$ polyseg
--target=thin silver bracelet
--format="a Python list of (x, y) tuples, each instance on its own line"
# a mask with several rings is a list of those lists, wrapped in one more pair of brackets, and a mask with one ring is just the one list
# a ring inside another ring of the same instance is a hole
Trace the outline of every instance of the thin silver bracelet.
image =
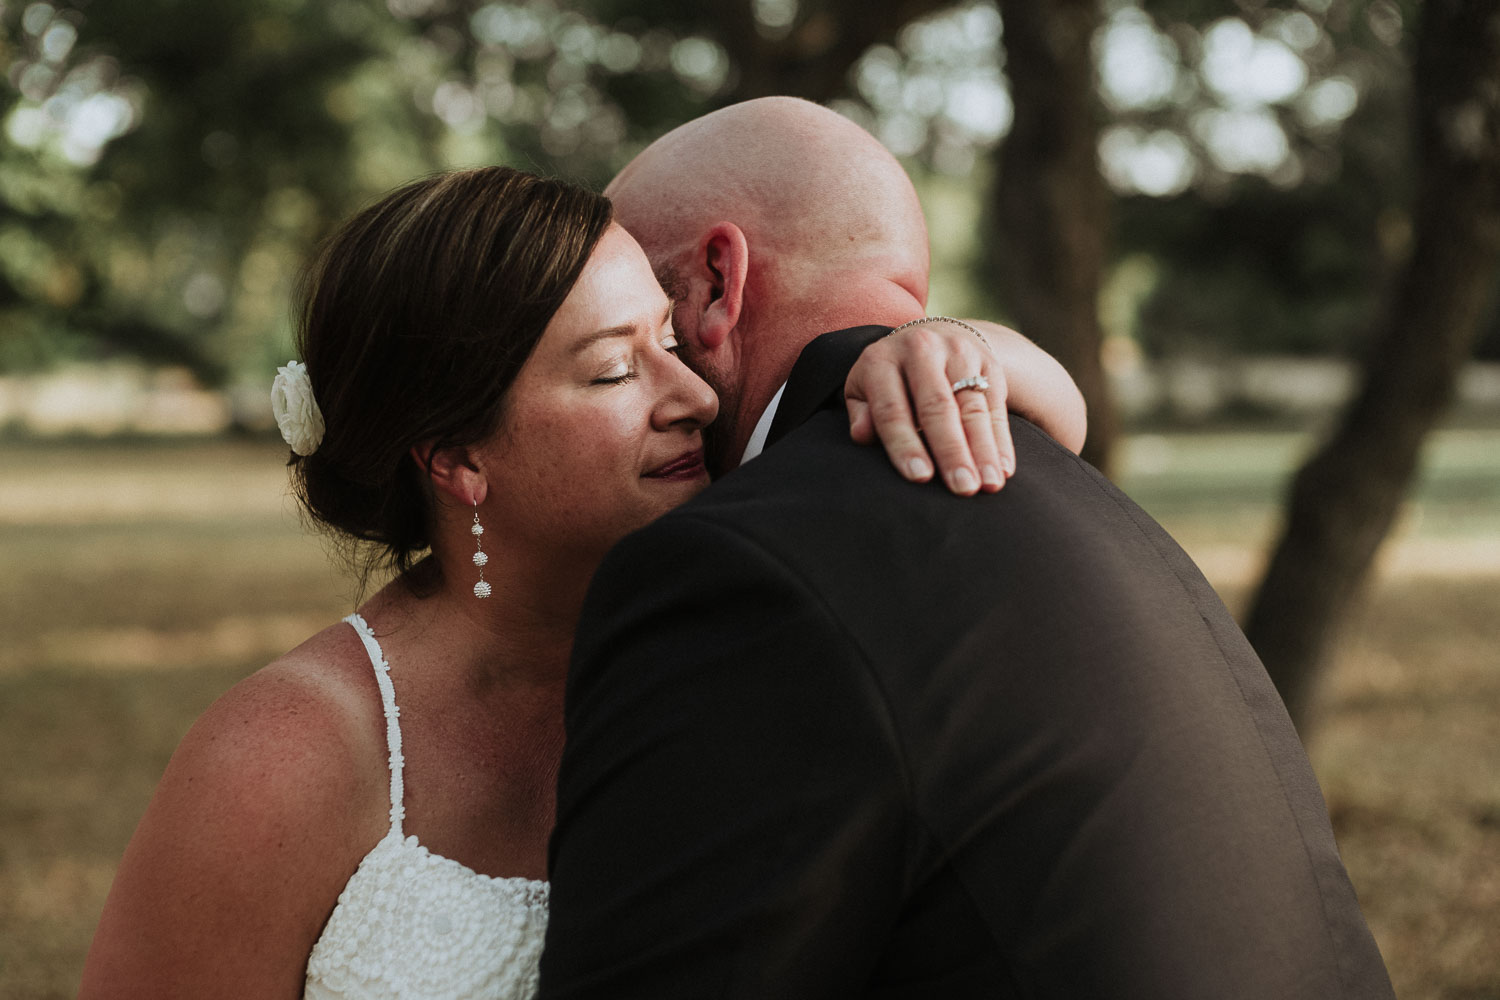
[(904, 323), (892, 329), (887, 336), (892, 335), (906, 328), (928, 322), (945, 322), (954, 324), (972, 333), (987, 349), (992, 351), (991, 345), (980, 331), (969, 323), (951, 317), (941, 316), (934, 316), (921, 318)]

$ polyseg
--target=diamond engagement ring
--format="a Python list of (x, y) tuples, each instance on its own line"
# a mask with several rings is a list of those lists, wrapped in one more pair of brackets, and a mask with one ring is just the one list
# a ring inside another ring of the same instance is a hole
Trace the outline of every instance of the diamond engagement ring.
[(955, 395), (960, 391), (972, 389), (983, 392), (989, 389), (989, 380), (983, 375), (974, 375), (954, 382), (950, 388)]

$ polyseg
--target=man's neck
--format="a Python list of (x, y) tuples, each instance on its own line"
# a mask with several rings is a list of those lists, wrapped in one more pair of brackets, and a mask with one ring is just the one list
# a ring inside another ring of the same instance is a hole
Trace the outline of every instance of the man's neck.
[(827, 299), (813, 297), (801, 300), (783, 297), (780, 308), (756, 309), (754, 327), (743, 332), (734, 433), (726, 450), (737, 459), (743, 454), (757, 423), (776, 394), (787, 381), (793, 367), (806, 345), (826, 332), (866, 325), (897, 325), (923, 316), (923, 301), (902, 283), (886, 279), (857, 276), (829, 275), (821, 286), (833, 290)]

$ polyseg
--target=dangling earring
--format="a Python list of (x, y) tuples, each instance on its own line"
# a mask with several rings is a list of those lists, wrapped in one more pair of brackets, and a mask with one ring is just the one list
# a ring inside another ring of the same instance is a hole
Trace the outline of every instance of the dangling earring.
[(488, 557), (482, 547), (482, 537), (484, 530), (479, 520), (476, 500), (474, 504), (475, 508), (474, 519), (470, 529), (471, 533), (476, 539), (476, 551), (473, 557), (473, 562), (479, 569), (479, 581), (474, 585), (473, 592), (476, 598), (488, 598), (492, 591), (491, 585), (485, 580), (483, 567), (488, 563)]

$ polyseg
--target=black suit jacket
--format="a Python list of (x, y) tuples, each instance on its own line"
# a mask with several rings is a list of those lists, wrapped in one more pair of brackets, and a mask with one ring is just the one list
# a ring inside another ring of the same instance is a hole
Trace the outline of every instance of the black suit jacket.
[(830, 333), (807, 348), (794, 371), (764, 454), (615, 548), (597, 573), (576, 639), (552, 858), (551, 917), (542, 966), (542, 998), (726, 997), (1249, 998), (1390, 998), (1390, 984), (1338, 855), (1319, 788), (1281, 703), (1251, 648), (1201, 574), (1159, 526), (1094, 470), (1024, 420), (1012, 418), (1020, 469), (1000, 493), (967, 499), (901, 481), (879, 449), (851, 445), (838, 391), (856, 353), (885, 327)]

